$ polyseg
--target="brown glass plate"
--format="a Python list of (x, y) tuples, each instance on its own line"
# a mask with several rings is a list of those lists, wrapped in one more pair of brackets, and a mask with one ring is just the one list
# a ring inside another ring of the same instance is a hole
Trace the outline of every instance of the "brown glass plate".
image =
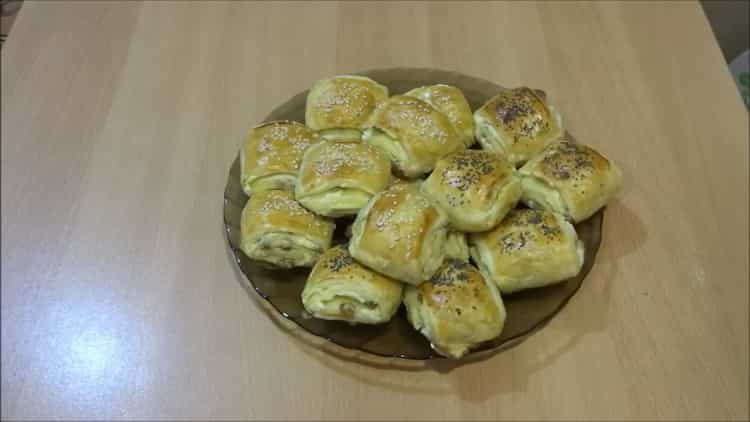
[[(353, 326), (345, 322), (321, 320), (307, 317), (299, 297), (310, 269), (278, 270), (269, 269), (247, 257), (240, 249), (240, 215), (247, 198), (241, 188), (239, 158), (237, 157), (231, 167), (224, 195), (224, 227), (233, 259), (243, 274), (241, 282), (260, 296), (262, 305), (281, 326), (297, 331), (301, 327), (303, 337), (317, 336), (314, 343), (323, 346), (333, 342), (336, 351), (365, 352), (379, 357), (424, 360), (442, 358), (431, 349), (428, 341), (411, 327), (406, 318), (403, 306), (389, 323), (373, 326), (361, 325)], [(501, 337), (481, 345), (471, 355), (504, 348), (515, 343), (542, 326), (562, 309), (579, 288), (593, 265), (601, 240), (603, 210), (576, 226), (580, 239), (584, 242), (586, 253), (582, 271), (575, 277), (558, 284), (504, 296), (507, 318)], [(389, 88), (391, 95), (402, 93), (419, 86), (441, 83), (455, 85), (463, 91), (473, 110), (504, 88), (491, 82), (447, 71), (408, 68), (377, 70), (357, 73), (372, 78)], [(264, 121), (289, 120), (304, 122), (306, 91), (297, 95), (273, 111)], [(352, 219), (338, 219), (334, 243), (347, 242), (344, 231)]]

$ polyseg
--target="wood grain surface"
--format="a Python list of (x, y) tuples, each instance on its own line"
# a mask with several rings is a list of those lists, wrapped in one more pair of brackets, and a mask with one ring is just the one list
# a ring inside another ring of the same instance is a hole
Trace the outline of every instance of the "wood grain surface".
[[(687, 2), (643, 3), (449, 3), (107, 2), (26, 2), (2, 51), (2, 419), (434, 419), (748, 419), (748, 117), (699, 4)], [(228, 170), (246, 130), (287, 98), (322, 77), (368, 68), (426, 66), (458, 71), (510, 86), (523, 84), (546, 89), (576, 137), (613, 157), (625, 171), (625, 190), (608, 209), (598, 261), (579, 293), (549, 325), (516, 347), (479, 363), (408, 370), (369, 366), (337, 359), (297, 341), (272, 323), (239, 284), (221, 232), (222, 192)]]

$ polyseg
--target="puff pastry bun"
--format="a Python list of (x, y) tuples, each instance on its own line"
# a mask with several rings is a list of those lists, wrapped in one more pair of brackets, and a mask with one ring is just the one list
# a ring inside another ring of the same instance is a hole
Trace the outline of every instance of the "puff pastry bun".
[(543, 153), (531, 160), (519, 170), (523, 191), (523, 202), (533, 208), (542, 208), (562, 214), (575, 223), (588, 218), (605, 205), (620, 187), (622, 177), (620, 169), (613, 163), (592, 148), (567, 139), (563, 139), (550, 145)]
[(277, 189), (294, 189), (295, 180), (299, 165), (304, 153), (309, 146), (318, 141), (318, 135), (304, 125), (290, 121), (276, 121), (266, 123), (251, 129), (240, 152), (241, 178), (241, 184), (244, 192), (248, 195), (264, 190)]
[(361, 263), (389, 277), (411, 284), (418, 284), (432, 276), (441, 264), (445, 256), (445, 244), (448, 227), (448, 219), (424, 197), (419, 193), (416, 185), (412, 183), (396, 182), (373, 197), (370, 201), (358, 214), (353, 225), (349, 249), (351, 255)]
[(313, 129), (318, 130), (321, 136), (329, 139), (340, 138), (359, 138), (363, 129), (377, 106), (388, 98), (388, 88), (367, 77), (351, 75), (341, 75), (315, 82), (307, 95), (305, 119), (307, 125)]
[(529, 288), (539, 287), (559, 282), (576, 275), (581, 269), (584, 258), (583, 243), (579, 240), (575, 229), (562, 215), (547, 211), (528, 209), (517, 209), (510, 212), (496, 228), (487, 232), (472, 234), (469, 238), (470, 254), (484, 276), (498, 286), (501, 293), (506, 294)]
[(307, 210), (294, 200), (292, 191), (283, 190), (271, 190), (256, 193), (250, 196), (241, 214), (241, 248), (248, 257), (282, 268), (301, 267), (312, 267), (322, 252), (330, 246), (334, 229), (334, 223)]
[(457, 260), (448, 260), (433, 278), (417, 286), (407, 286), (404, 295), (404, 302), (409, 320), (414, 327), (430, 340), (432, 348), (446, 357), (459, 358), (483, 342), (496, 338), (501, 334), (506, 318), (505, 307), (496, 286), (486, 281), (477, 269), (468, 263)]
[(372, 126), (363, 133), (362, 140), (375, 146), (385, 153), (399, 172), (410, 179), (431, 171), (438, 159), (448, 154), (464, 148), (463, 143), (447, 116), (429, 104), (416, 98), (405, 96), (392, 96), (373, 113)]
[(362, 143), (359, 139), (351, 140), (338, 139), (318, 143), (310, 147), (304, 155), (297, 178), (295, 197), (305, 207), (320, 215), (334, 217), (356, 214), (369, 200), (374, 194), (384, 189), (391, 181), (390, 161), (373, 146)]
[(461, 231), (472, 232), (486, 231), (497, 225), (509, 210), (513, 208), (521, 197), (521, 185), (515, 169), (500, 154), (479, 150), (465, 150), (446, 156), (438, 161), (435, 169), (421, 186), (421, 192), (446, 213), (454, 227)]
[(482, 107), (475, 111), (474, 116), (476, 137), (484, 149), (496, 152), (503, 153), (510, 162), (517, 166), (525, 162), (537, 154), (552, 141), (562, 136), (564, 132), (560, 115), (546, 100), (546, 95), (541, 91), (523, 87), (504, 91), (487, 101)]
[(404, 94), (419, 99), (428, 103), (441, 112), (446, 115), (467, 148), (475, 143), (474, 132), (474, 124), (472, 112), (469, 104), (462, 92), (454, 86), (442, 84), (437, 84), (413, 89)]
[(345, 245), (337, 245), (324, 252), (310, 274), (301, 295), (304, 307), (313, 317), (330, 320), (342, 320), (356, 323), (375, 324), (389, 321), (401, 304), (403, 284), (375, 272), (359, 264), (352, 258)]

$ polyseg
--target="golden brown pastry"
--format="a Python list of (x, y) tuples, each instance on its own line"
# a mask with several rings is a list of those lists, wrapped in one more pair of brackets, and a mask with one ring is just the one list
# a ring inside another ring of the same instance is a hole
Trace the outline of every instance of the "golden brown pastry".
[(412, 284), (418, 284), (432, 276), (441, 264), (445, 256), (445, 244), (448, 227), (448, 222), (444, 215), (424, 198), (413, 183), (396, 182), (383, 191), (374, 196), (370, 201), (358, 214), (353, 226), (349, 249), (352, 256), (361, 263), (374, 270), (397, 280)]
[(506, 315), (505, 307), (496, 286), (486, 280), (475, 267), (459, 260), (448, 260), (433, 278), (417, 286), (406, 286), (404, 298), (408, 318), (412, 325), (430, 341), (433, 349), (446, 357), (459, 358), (483, 342), (494, 339), (500, 335), (504, 326)]
[(622, 176), (618, 167), (592, 148), (567, 139), (563, 139), (550, 145), (539, 155), (531, 160), (519, 170), (523, 191), (522, 201), (532, 208), (542, 208), (562, 214), (571, 221), (578, 222), (585, 220), (605, 205), (620, 187)]
[(308, 126), (319, 131), (321, 136), (328, 139), (349, 138), (359, 138), (363, 129), (377, 106), (388, 98), (388, 88), (366, 77), (351, 75), (341, 75), (315, 82), (307, 96), (305, 120)]
[(446, 155), (464, 148), (463, 143), (447, 116), (426, 102), (407, 96), (393, 96), (374, 112), (372, 123), (372, 127), (365, 130), (361, 140), (378, 148), (388, 156), (396, 169), (408, 178), (414, 178), (432, 170), (437, 160)]
[(294, 200), (292, 191), (283, 190), (269, 190), (255, 193), (251, 195), (242, 212), (241, 219), (241, 248), (248, 257), (283, 268), (300, 267), (312, 267), (324, 250), (330, 247), (334, 228), (334, 223), (307, 210)]
[(449, 230), (446, 238), (445, 249), (446, 258), (451, 259), (449, 258), (457, 259), (461, 261), (468, 262), (469, 258), (469, 249), (465, 233), (451, 229)]
[(374, 194), (384, 189), (391, 181), (390, 161), (375, 148), (363, 143), (359, 139), (351, 140), (338, 139), (319, 143), (310, 147), (304, 156), (299, 171), (295, 192), (296, 199), (308, 209), (320, 215), (332, 217), (355, 215), (369, 200)]
[(439, 84), (412, 89), (403, 95), (420, 99), (428, 103), (447, 116), (461, 138), (467, 148), (475, 143), (474, 132), (474, 124), (472, 112), (469, 104), (462, 92), (456, 87), (449, 85)]
[(301, 295), (304, 307), (313, 317), (330, 320), (341, 320), (354, 323), (375, 324), (389, 321), (401, 304), (403, 284), (375, 272), (357, 263), (350, 255), (345, 245), (337, 245), (324, 252), (310, 274)]
[(551, 142), (561, 137), (564, 132), (560, 115), (546, 100), (546, 95), (541, 91), (523, 87), (504, 91), (489, 100), (479, 109), (475, 111), (474, 116), (476, 137), (483, 148), (490, 151), (502, 153), (510, 162), (516, 166), (525, 162), (540, 152)]
[(502, 294), (508, 294), (519, 290), (544, 286), (565, 280), (578, 274), (583, 264), (584, 256), (584, 248), (574, 228), (562, 215), (547, 211), (528, 209), (517, 209), (510, 212), (496, 228), (490, 231), (470, 235), (469, 242), (471, 256), (484, 276), (498, 286)]
[(240, 152), (241, 176), (242, 188), (247, 195), (264, 190), (277, 189), (293, 189), (299, 165), (304, 153), (309, 146), (318, 141), (318, 135), (304, 125), (290, 121), (275, 121), (262, 124), (250, 130), (243, 147)]
[(421, 192), (448, 215), (452, 225), (460, 231), (471, 232), (486, 231), (497, 225), (509, 210), (513, 208), (521, 197), (521, 184), (514, 167), (498, 154), (480, 150), (464, 150), (449, 155), (439, 160), (435, 169), (421, 186)]

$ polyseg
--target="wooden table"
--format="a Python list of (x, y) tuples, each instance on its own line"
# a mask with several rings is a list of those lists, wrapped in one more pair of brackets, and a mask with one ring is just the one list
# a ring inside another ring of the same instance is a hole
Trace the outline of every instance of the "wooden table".
[[(2, 54), (2, 417), (50, 419), (236, 418), (284, 419), (563, 419), (748, 419), (748, 117), (698, 3), (400, 3), (105, 3), (26, 2)], [(615, 158), (625, 173), (625, 190), (608, 209), (600, 258), (580, 292), (548, 326), (518, 346), (482, 362), (451, 368), (403, 371), (343, 361), (309, 347), (277, 328), (238, 284), (221, 232), (222, 194), (228, 168), (246, 130), (277, 104), (324, 76), (366, 69), (409, 65), (452, 69), (510, 86), (525, 84), (546, 89), (576, 136)]]

